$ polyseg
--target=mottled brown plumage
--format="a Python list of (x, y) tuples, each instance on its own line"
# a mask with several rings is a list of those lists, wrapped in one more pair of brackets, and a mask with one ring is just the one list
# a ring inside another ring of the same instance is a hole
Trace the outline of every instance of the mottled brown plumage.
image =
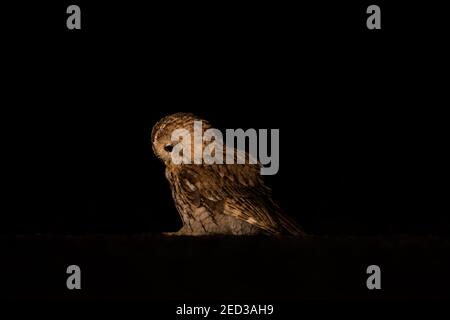
[[(171, 156), (171, 148), (174, 144), (171, 140), (171, 135), (174, 130), (184, 128), (192, 133), (194, 121), (202, 120), (204, 131), (212, 126), (206, 121), (188, 113), (176, 113), (163, 118), (152, 129), (152, 144), (154, 152), (164, 163), (166, 167), (166, 177), (170, 184), (174, 201), (183, 222), (183, 228), (175, 234), (182, 235), (230, 234), (241, 235), (268, 234), (277, 235), (281, 234), (300, 235), (304, 234), (301, 228), (292, 220), (284, 214), (276, 203), (272, 200), (271, 191), (265, 184), (260, 174), (260, 164), (173, 164)], [(236, 159), (239, 155), (237, 150), (233, 150)], [(248, 157), (247, 153), (239, 153), (244, 155)], [(224, 151), (228, 147), (224, 146)]]

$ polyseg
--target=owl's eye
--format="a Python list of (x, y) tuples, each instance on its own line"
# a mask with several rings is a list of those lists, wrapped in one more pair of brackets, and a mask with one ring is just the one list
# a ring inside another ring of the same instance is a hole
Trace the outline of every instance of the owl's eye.
[(170, 153), (171, 151), (172, 153), (173, 147), (172, 145), (171, 145), (165, 145), (164, 148), (164, 150)]

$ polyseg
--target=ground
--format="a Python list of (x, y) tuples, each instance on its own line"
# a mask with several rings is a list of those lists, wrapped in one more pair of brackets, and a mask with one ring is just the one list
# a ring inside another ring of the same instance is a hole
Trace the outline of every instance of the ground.
[[(283, 301), (325, 299), (369, 300), (376, 299), (384, 300), (414, 298), (449, 298), (450, 240), (431, 236), (349, 237), (311, 237), (307, 239), (256, 237), (180, 237), (157, 235), (22, 235), (1, 238), (3, 287), (2, 295), (8, 298), (71, 299), (136, 299), (187, 301), (235, 301), (240, 300), (269, 301)], [(79, 265), (82, 272), (82, 290), (78, 292), (66, 290), (66, 267), (73, 264)], [(369, 291), (366, 287), (366, 267), (373, 264), (380, 265), (382, 289), (378, 291)]]

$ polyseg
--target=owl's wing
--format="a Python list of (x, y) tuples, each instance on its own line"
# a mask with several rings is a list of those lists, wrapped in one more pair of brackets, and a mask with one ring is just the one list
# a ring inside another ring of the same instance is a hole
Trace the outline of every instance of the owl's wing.
[(183, 165), (178, 177), (180, 180), (180, 185), (186, 195), (196, 206), (203, 206), (208, 209), (211, 213), (220, 213), (232, 216), (245, 221), (269, 233), (275, 234), (286, 233), (298, 235), (303, 233), (302, 229), (292, 220), (283, 214), (281, 210), (272, 199), (271, 190), (264, 183), (260, 174), (260, 165), (238, 164), (213, 164), (211, 165)]

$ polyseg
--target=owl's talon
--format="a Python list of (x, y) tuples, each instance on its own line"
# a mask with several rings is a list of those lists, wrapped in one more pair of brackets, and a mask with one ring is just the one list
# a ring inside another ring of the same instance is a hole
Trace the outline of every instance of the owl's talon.
[(166, 236), (174, 236), (178, 235), (177, 232), (163, 232), (162, 234)]

